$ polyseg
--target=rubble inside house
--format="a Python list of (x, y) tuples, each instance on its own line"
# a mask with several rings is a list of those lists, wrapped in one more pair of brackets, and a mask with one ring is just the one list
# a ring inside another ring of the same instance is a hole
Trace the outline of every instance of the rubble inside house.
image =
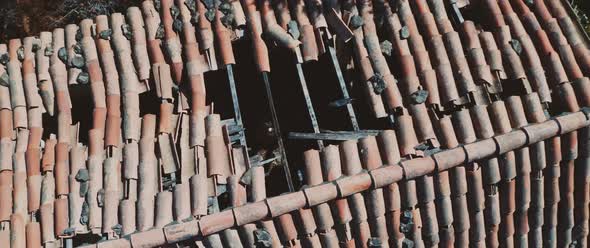
[(568, 0), (357, 0), (329, 1), (293, 0), (147, 0), (121, 13), (101, 15), (32, 36), (0, 43), (0, 247), (120, 247), (588, 247), (590, 207), (590, 42)]

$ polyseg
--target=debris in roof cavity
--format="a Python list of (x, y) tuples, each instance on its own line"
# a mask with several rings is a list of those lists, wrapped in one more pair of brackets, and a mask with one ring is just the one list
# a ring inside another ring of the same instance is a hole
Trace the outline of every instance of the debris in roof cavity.
[(329, 103), (329, 106), (334, 108), (338, 108), (343, 107), (353, 102), (354, 99), (352, 98), (345, 98), (343, 99), (339, 99), (335, 101)]
[(44, 55), (48, 57), (52, 56), (54, 52), (53, 47), (51, 46), (47, 46), (44, 52)]
[(110, 39), (113, 33), (112, 29), (106, 29), (99, 32), (99, 36), (101, 39), (108, 40)]
[(85, 61), (83, 57), (82, 56), (78, 54), (79, 55), (75, 55), (71, 62), (71, 66), (72, 66), (79, 69), (83, 69), (85, 65)]
[(58, 56), (60, 60), (64, 63), (67, 63), (68, 59), (68, 55), (67, 51), (65, 47), (61, 47), (58, 51)]
[(519, 40), (513, 39), (510, 42), (510, 43), (515, 52), (520, 55), (522, 52), (522, 46)]
[(9, 55), (6, 53), (4, 53), (0, 55), (0, 64), (5, 65), (8, 63), (9, 59)]
[(408, 26), (405, 25), (403, 26), (402, 27), (399, 32), (400, 32), (400, 36), (402, 39), (406, 39), (409, 38), (410, 34), (410, 30), (409, 30)]
[(379, 95), (385, 90), (386, 86), (386, 84), (382, 75), (378, 73), (375, 73), (369, 80), (373, 86), (374, 93), (378, 95)]

